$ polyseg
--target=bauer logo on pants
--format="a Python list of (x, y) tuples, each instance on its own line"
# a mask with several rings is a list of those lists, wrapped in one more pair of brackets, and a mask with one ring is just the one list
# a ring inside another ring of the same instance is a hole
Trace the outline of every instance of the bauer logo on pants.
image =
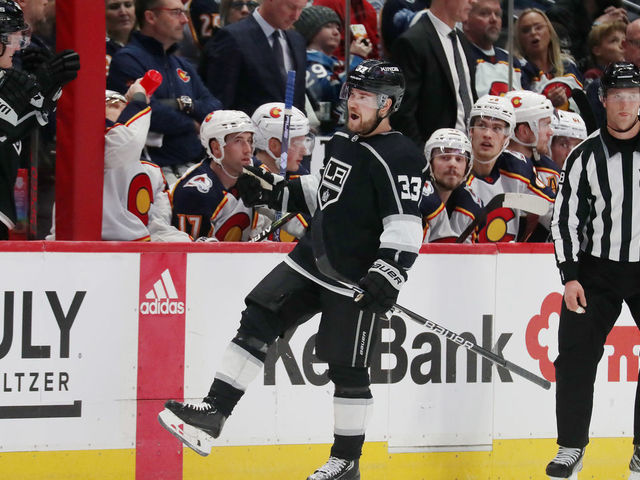
[(318, 190), (318, 200), (321, 210), (338, 200), (351, 170), (351, 166), (332, 157), (325, 167), (320, 187)]

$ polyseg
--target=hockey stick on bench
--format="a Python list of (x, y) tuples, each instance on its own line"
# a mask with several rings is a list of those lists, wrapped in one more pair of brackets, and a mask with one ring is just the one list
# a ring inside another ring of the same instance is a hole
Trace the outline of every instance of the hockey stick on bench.
[[(395, 303), (391, 310), (400, 314), (404, 317), (424, 326), (433, 331), (437, 334), (456, 344), (460, 345), (495, 364), (504, 368), (547, 390), (551, 388), (551, 383), (547, 380), (521, 367), (461, 336), (436, 323)], [(316, 265), (320, 272), (330, 278), (342, 284), (353, 291), (359, 294), (363, 293), (362, 289), (351, 282), (340, 274), (331, 266), (324, 251), (319, 257), (316, 257)]]
[(263, 240), (269, 236), (273, 232), (286, 224), (290, 220), (294, 218), (297, 214), (294, 212), (289, 212), (283, 216), (273, 221), (270, 226), (260, 232), (249, 240), (251, 242), (259, 242)]
[(493, 197), (484, 207), (469, 226), (462, 232), (456, 240), (456, 243), (463, 243), (476, 227), (486, 221), (487, 214), (499, 208), (508, 208), (520, 210), (539, 215), (544, 215), (549, 211), (550, 203), (543, 198), (535, 195), (519, 193), (500, 193)]

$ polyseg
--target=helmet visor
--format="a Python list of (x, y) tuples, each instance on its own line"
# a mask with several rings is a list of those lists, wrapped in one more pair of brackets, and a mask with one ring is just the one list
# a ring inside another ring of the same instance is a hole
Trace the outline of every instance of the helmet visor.
[(305, 136), (301, 136), (295, 137), (290, 139), (289, 146), (290, 149), (303, 149), (303, 155), (309, 155), (312, 153), (315, 141), (315, 138), (313, 134), (308, 134)]
[(3, 33), (0, 37), (0, 42), (8, 47), (12, 47), (18, 50), (23, 49), (30, 45), (31, 35), (31, 31), (28, 27), (27, 29), (9, 33)]
[(386, 101), (389, 97), (385, 94), (375, 93), (360, 89), (346, 82), (341, 88), (340, 99), (354, 103), (367, 108), (379, 109), (385, 106)]

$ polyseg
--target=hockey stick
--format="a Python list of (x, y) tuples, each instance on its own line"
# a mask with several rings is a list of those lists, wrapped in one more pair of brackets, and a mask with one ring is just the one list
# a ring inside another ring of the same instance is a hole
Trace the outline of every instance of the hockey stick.
[(520, 210), (539, 215), (544, 215), (549, 211), (550, 205), (548, 201), (541, 197), (534, 195), (519, 193), (500, 193), (493, 197), (485, 206), (472, 222), (459, 236), (456, 240), (456, 243), (463, 243), (476, 227), (486, 221), (487, 214), (499, 208), (508, 208)]
[[(290, 134), (290, 128), (292, 112), (296, 73), (293, 69), (287, 72), (287, 81), (285, 94), (283, 128), (281, 145), (280, 168), (280, 175), (284, 178), (286, 178), (288, 158), (288, 150)], [(273, 234), (274, 240), (279, 241), (279, 229), (274, 229)], [(274, 222), (276, 222), (282, 217), (282, 212), (276, 211)]]
[[(460, 345), (495, 364), (504, 368), (547, 390), (551, 388), (551, 383), (547, 380), (519, 366), (463, 337), (440, 325), (397, 304), (394, 304), (391, 310), (413, 321), (428, 328), (437, 334), (458, 345)], [(351, 282), (333, 269), (324, 251), (319, 257), (316, 257), (316, 266), (321, 273), (334, 280), (344, 285), (359, 295), (363, 294), (363, 290)], [(314, 234), (314, 239), (317, 238)]]
[(251, 242), (258, 242), (263, 240), (269, 236), (273, 232), (281, 227), (297, 215), (295, 212), (289, 212), (283, 216), (273, 221), (270, 226), (260, 232), (249, 240)]

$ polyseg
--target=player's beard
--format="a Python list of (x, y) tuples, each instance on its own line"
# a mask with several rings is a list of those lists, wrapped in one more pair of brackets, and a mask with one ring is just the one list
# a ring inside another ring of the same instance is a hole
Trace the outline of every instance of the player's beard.
[(371, 116), (365, 120), (361, 113), (355, 121), (351, 117), (350, 113), (348, 111), (348, 117), (347, 128), (352, 132), (356, 134), (368, 134), (372, 132), (377, 127), (376, 123), (380, 123), (378, 121), (377, 115)]

